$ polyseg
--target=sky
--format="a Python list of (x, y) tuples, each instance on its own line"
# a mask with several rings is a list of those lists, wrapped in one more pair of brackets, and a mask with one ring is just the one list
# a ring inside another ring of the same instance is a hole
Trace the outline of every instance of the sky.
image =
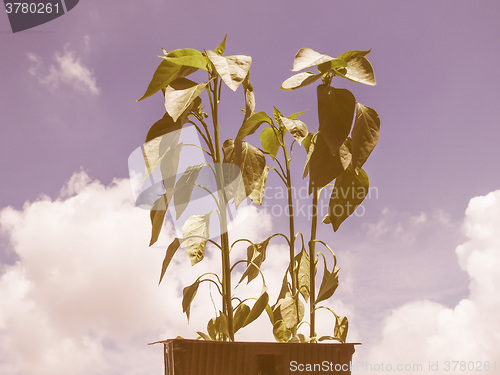
[[(341, 268), (340, 285), (330, 305), (350, 321), (349, 341), (364, 343), (356, 349), (354, 375), (378, 372), (368, 364), (424, 364), (423, 374), (445, 374), (445, 361), (453, 360), (500, 364), (499, 286), (500, 246), (500, 175), (496, 172), (500, 156), (497, 106), (500, 72), (494, 65), (500, 58), (498, 17), (500, 6), (496, 1), (423, 0), (416, 2), (390, 0), (233, 2), (221, 0), (211, 2), (148, 0), (139, 2), (82, 0), (71, 12), (51, 22), (13, 35), (5, 13), (0, 14), (1, 67), (0, 72), (0, 296), (0, 373), (8, 375), (113, 374), (136, 375), (162, 374), (161, 348), (146, 343), (178, 336), (193, 337), (206, 326), (209, 296), (196, 296), (189, 325), (181, 310), (182, 288), (202, 271), (219, 265), (211, 255), (197, 267), (190, 267), (186, 253), (174, 258), (172, 271), (158, 287), (158, 276), (165, 249), (174, 234), (173, 224), (167, 223), (158, 244), (148, 249), (150, 231), (149, 212), (135, 207), (128, 169), (128, 156), (143, 143), (148, 128), (165, 113), (160, 94), (138, 103), (157, 65), (162, 47), (168, 50), (179, 48), (214, 49), (227, 34), (226, 54), (252, 55), (251, 80), (256, 96), (257, 110), (272, 113), (273, 104), (285, 114), (308, 110), (301, 118), (312, 130), (318, 126), (314, 85), (293, 92), (280, 90), (281, 83), (290, 76), (294, 54), (305, 46), (334, 57), (348, 50), (368, 50), (377, 81), (375, 88), (341, 80), (333, 84), (350, 89), (358, 101), (377, 110), (381, 120), (380, 141), (365, 167), (375, 193), (363, 203), (363, 213), (349, 218), (335, 235), (328, 226), (321, 226), (318, 235), (334, 248)], [(239, 212), (245, 216), (245, 225), (237, 226), (230, 236), (248, 236), (261, 241), (274, 230), (286, 230), (286, 218), (273, 216), (270, 210), (250, 204)], [(234, 137), (242, 120), (243, 92), (224, 89), (220, 121), (223, 139)], [(283, 243), (273, 243), (264, 269), (271, 275), (269, 284), (278, 283), (285, 264)], [(258, 329), (243, 330), (238, 340), (273, 340), (266, 317), (255, 322)], [(322, 331), (333, 329), (327, 315), (320, 317)], [(295, 170), (300, 185), (302, 155), (298, 154)], [(309, 231), (306, 217), (298, 219), (303, 231)], [(437, 371), (427, 369), (429, 362), (440, 364)], [(249, 285), (248, 294), (261, 287)]]

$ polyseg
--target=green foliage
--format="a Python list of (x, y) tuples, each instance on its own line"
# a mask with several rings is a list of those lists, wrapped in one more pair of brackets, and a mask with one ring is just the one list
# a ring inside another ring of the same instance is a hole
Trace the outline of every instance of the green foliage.
[[(162, 175), (164, 191), (152, 205), (150, 216), (152, 226), (150, 244), (156, 243), (164, 224), (167, 208), (173, 197), (177, 219), (183, 214), (190, 203), (194, 189), (209, 190), (197, 182), (202, 168), (207, 165), (212, 171), (217, 184), (217, 193), (210, 193), (216, 202), (221, 235), (217, 242), (209, 238), (209, 225), (212, 212), (189, 216), (182, 229), (182, 238), (175, 238), (167, 248), (160, 272), (160, 284), (179, 247), (184, 247), (193, 266), (202, 261), (209, 241), (221, 256), (221, 275), (211, 272), (201, 275), (190, 285), (183, 289), (182, 307), (189, 321), (191, 306), (202, 282), (214, 283), (222, 298), (221, 309), (207, 322), (207, 333), (197, 332), (203, 340), (234, 340), (234, 334), (254, 322), (265, 310), (271, 322), (273, 336), (280, 342), (313, 342), (327, 340), (347, 341), (348, 318), (339, 316), (329, 308), (320, 304), (332, 298), (339, 284), (339, 270), (335, 254), (328, 245), (317, 239), (318, 204), (322, 190), (332, 187), (327, 213), (322, 223), (331, 224), (335, 232), (363, 201), (368, 194), (369, 184), (368, 176), (362, 168), (377, 144), (380, 131), (380, 120), (375, 110), (358, 102), (349, 90), (333, 87), (333, 78), (337, 77), (372, 86), (376, 84), (373, 68), (366, 57), (370, 51), (352, 50), (334, 57), (306, 48), (299, 49), (294, 59), (292, 71), (296, 73), (284, 81), (281, 88), (285, 90), (297, 90), (320, 80), (317, 90), (318, 125), (316, 131), (297, 118), (305, 112), (298, 112), (286, 116), (274, 106), (272, 116), (263, 111), (256, 112), (255, 92), (250, 81), (251, 57), (243, 55), (224, 56), (227, 40), (226, 36), (214, 50), (177, 49), (164, 54), (141, 100), (161, 91), (164, 97), (165, 113), (148, 131), (144, 145), (145, 181), (158, 167)], [(234, 204), (238, 207), (247, 197), (259, 206), (263, 202), (268, 175), (275, 172), (286, 188), (289, 229), (288, 234), (276, 233), (260, 243), (241, 238), (230, 244), (227, 232), (227, 205)], [(306, 159), (303, 170), (303, 178), (309, 177), (312, 216), (310, 237), (307, 244), (301, 232), (295, 232), (296, 225), (293, 195), (292, 150), (295, 142), (304, 146)], [(276, 302), (271, 307), (262, 268), (271, 239), (281, 237), (288, 245), (289, 261)], [(242, 123), (234, 139), (220, 140), (219, 111), (223, 84), (233, 91), (243, 86), (244, 106)], [(211, 159), (210, 163), (191, 165), (177, 177), (180, 151), (187, 146), (179, 142), (179, 132), (186, 123), (193, 124), (205, 143), (202, 149)], [(263, 288), (259, 296), (242, 300), (236, 296), (231, 285), (233, 273), (239, 264), (246, 264), (238, 284), (246, 279), (248, 283), (261, 280)], [(321, 308), (329, 310), (335, 318), (334, 330), (328, 335), (318, 337), (315, 330), (315, 311)], [(248, 243), (246, 259), (231, 260), (231, 248), (240, 240)], [(309, 336), (300, 332), (305, 314), (304, 302), (309, 303)], [(201, 82), (196, 82), (185, 77), (199, 70), (209, 76)], [(329, 267), (326, 255), (316, 250), (316, 244), (321, 244), (330, 252), (334, 262)], [(261, 149), (250, 144), (252, 136), (259, 130)], [(323, 267), (316, 267), (321, 254)], [(314, 68), (317, 72), (299, 71)], [(210, 109), (205, 114), (203, 103)], [(316, 288), (316, 278), (321, 281)]]

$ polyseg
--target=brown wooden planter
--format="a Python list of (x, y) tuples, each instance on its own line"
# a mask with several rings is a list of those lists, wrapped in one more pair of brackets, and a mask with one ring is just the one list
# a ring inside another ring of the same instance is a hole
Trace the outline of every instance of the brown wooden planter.
[(164, 345), (165, 375), (271, 375), (294, 374), (328, 374), (351, 375), (351, 368), (352, 356), (355, 351), (355, 343), (282, 343), (260, 342), (227, 342), (196, 340), (174, 339), (156, 342)]

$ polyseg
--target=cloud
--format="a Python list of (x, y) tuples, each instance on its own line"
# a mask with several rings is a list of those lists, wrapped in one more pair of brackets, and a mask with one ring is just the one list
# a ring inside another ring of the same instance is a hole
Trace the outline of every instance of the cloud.
[[(54, 55), (55, 64), (52, 64), (45, 70), (43, 59), (38, 55), (34, 53), (28, 53), (27, 56), (31, 64), (28, 73), (37, 78), (40, 84), (46, 87), (50, 90), (54, 90), (64, 86), (68, 86), (80, 91), (89, 93), (93, 95), (98, 95), (100, 91), (97, 86), (96, 79), (92, 71), (81, 62), (74, 51), (71, 50), (67, 44), (63, 52), (56, 51)], [(85, 49), (89, 49), (89, 40), (87, 35), (84, 40)]]
[[(4, 265), (0, 280), (0, 371), (3, 375), (26, 374), (32, 375), (101, 374), (119, 374), (128, 375), (162, 373), (162, 352), (160, 346), (146, 346), (150, 342), (180, 336), (194, 338), (198, 330), (205, 331), (208, 320), (220, 305), (216, 289), (204, 282), (193, 303), (190, 324), (182, 312), (182, 288), (190, 284), (203, 272), (220, 269), (220, 258), (216, 252), (207, 251), (206, 259), (192, 268), (186, 253), (180, 249), (176, 254), (162, 284), (158, 287), (159, 273), (166, 247), (147, 247), (150, 231), (149, 212), (134, 206), (129, 180), (117, 180), (107, 187), (91, 179), (86, 173), (81, 172), (72, 176), (56, 200), (43, 196), (37, 202), (27, 203), (20, 211), (9, 207), (0, 210), (0, 229), (6, 234), (19, 260), (14, 265)], [(271, 218), (254, 207), (248, 207), (245, 225), (235, 234), (259, 240), (271, 229)], [(267, 317), (262, 316), (258, 323), (259, 329), (243, 331), (239, 338), (273, 340)], [(279, 282), (285, 266), (284, 260), (269, 262), (269, 267), (277, 270), (268, 283)], [(259, 295), (262, 285), (254, 281), (249, 287), (243, 285), (237, 289), (241, 295)], [(172, 238), (173, 228), (168, 224), (162, 234), (162, 243), (168, 243)], [(270, 259), (279, 258), (278, 245), (268, 251)], [(235, 249), (234, 256), (245, 253), (245, 248)], [(267, 336), (260, 334), (264, 330), (268, 332)]]
[[(468, 273), (470, 294), (452, 308), (427, 300), (418, 300), (410, 302), (392, 311), (384, 322), (381, 336), (378, 343), (370, 349), (365, 364), (391, 364), (395, 369), (398, 364), (408, 365), (415, 364), (422, 364), (424, 374), (448, 374), (446, 361), (465, 361), (468, 366), (482, 366), (483, 372), (486, 360), (491, 367), (495, 361), (500, 364), (500, 322), (497, 317), (500, 306), (500, 296), (497, 292), (500, 288), (500, 234), (497, 229), (500, 225), (500, 190), (485, 195), (471, 199), (467, 209), (463, 227), (468, 240), (456, 248), (459, 266)], [(438, 368), (428, 369), (429, 363), (438, 363)], [(373, 368), (363, 371), (362, 365), (358, 373), (373, 372)], [(445, 216), (438, 215), (444, 224), (448, 220)]]

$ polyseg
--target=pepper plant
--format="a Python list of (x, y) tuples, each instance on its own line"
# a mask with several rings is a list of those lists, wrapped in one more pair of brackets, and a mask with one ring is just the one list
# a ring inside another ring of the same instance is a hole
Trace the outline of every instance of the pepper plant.
[[(207, 322), (207, 333), (197, 332), (205, 340), (234, 340), (236, 332), (251, 323), (266, 311), (270, 319), (275, 339), (284, 342), (295, 340), (314, 342), (325, 339), (346, 340), (347, 318), (341, 318), (333, 312), (336, 324), (333, 334), (318, 338), (315, 329), (315, 312), (321, 308), (331, 309), (319, 303), (330, 298), (338, 287), (338, 269), (334, 252), (326, 243), (316, 238), (318, 215), (318, 201), (322, 192), (335, 180), (330, 198), (329, 211), (322, 221), (332, 225), (335, 232), (363, 200), (368, 193), (368, 177), (361, 167), (377, 143), (380, 122), (375, 111), (356, 102), (349, 90), (331, 87), (332, 79), (336, 76), (371, 85), (375, 84), (373, 70), (366, 57), (369, 51), (351, 51), (334, 58), (303, 48), (295, 57), (293, 71), (317, 67), (318, 73), (307, 72), (294, 75), (283, 83), (282, 89), (293, 90), (321, 80), (317, 90), (319, 126), (317, 133), (309, 132), (307, 126), (297, 118), (304, 112), (286, 117), (274, 107), (272, 118), (263, 111), (255, 113), (255, 97), (249, 78), (251, 57), (240, 55), (224, 56), (226, 37), (215, 50), (180, 49), (164, 53), (142, 100), (162, 90), (166, 109), (164, 116), (151, 127), (146, 137), (144, 151), (147, 178), (157, 168), (161, 169), (163, 190), (151, 206), (152, 231), (150, 245), (157, 241), (169, 206), (173, 201), (177, 216), (181, 216), (189, 203), (194, 189), (205, 190), (217, 204), (214, 211), (191, 216), (183, 223), (182, 238), (175, 238), (167, 248), (160, 275), (161, 282), (173, 257), (181, 245), (185, 248), (193, 266), (203, 260), (207, 247), (220, 253), (221, 275), (214, 272), (204, 273), (183, 290), (182, 307), (189, 320), (191, 303), (203, 282), (213, 283), (221, 296), (221, 311)], [(276, 233), (258, 244), (244, 237), (229, 243), (227, 209), (229, 204), (240, 205), (247, 197), (258, 205), (262, 204), (267, 177), (271, 170), (277, 174), (287, 189), (289, 234)], [(307, 155), (303, 177), (309, 176), (309, 193), (311, 197), (312, 218), (310, 236), (307, 246), (303, 233), (294, 231), (297, 226), (292, 195), (292, 151), (295, 143), (303, 144)], [(264, 275), (261, 269), (269, 242), (274, 238), (282, 238), (289, 247), (289, 261), (277, 301), (271, 307)], [(223, 84), (235, 91), (242, 85), (245, 99), (242, 124), (234, 138), (220, 142), (219, 107)], [(188, 124), (194, 127), (205, 144), (201, 149), (210, 161), (187, 167), (180, 177), (176, 177), (180, 149), (194, 146), (180, 143), (176, 132)], [(238, 266), (245, 267), (239, 282), (260, 279), (263, 285), (262, 292), (253, 298), (240, 299), (232, 286), (232, 278)], [(208, 168), (216, 182), (217, 193), (196, 181), (202, 168)], [(240, 242), (249, 243), (246, 259), (231, 259), (231, 249)], [(304, 305), (300, 298), (309, 304), (310, 333), (307, 337), (297, 332), (304, 321)], [(208, 231), (210, 218), (215, 212), (219, 222), (220, 234), (217, 241), (211, 239)], [(198, 83), (185, 78), (199, 69), (207, 73), (206, 82)], [(260, 135), (262, 149), (251, 145), (246, 139), (264, 125)], [(323, 277), (317, 293), (315, 285), (319, 256), (323, 261)], [(315, 248), (316, 244), (324, 246), (332, 256), (334, 264), (328, 268), (326, 256)], [(202, 93), (210, 111), (204, 112)], [(286, 144), (291, 136), (291, 145)]]

